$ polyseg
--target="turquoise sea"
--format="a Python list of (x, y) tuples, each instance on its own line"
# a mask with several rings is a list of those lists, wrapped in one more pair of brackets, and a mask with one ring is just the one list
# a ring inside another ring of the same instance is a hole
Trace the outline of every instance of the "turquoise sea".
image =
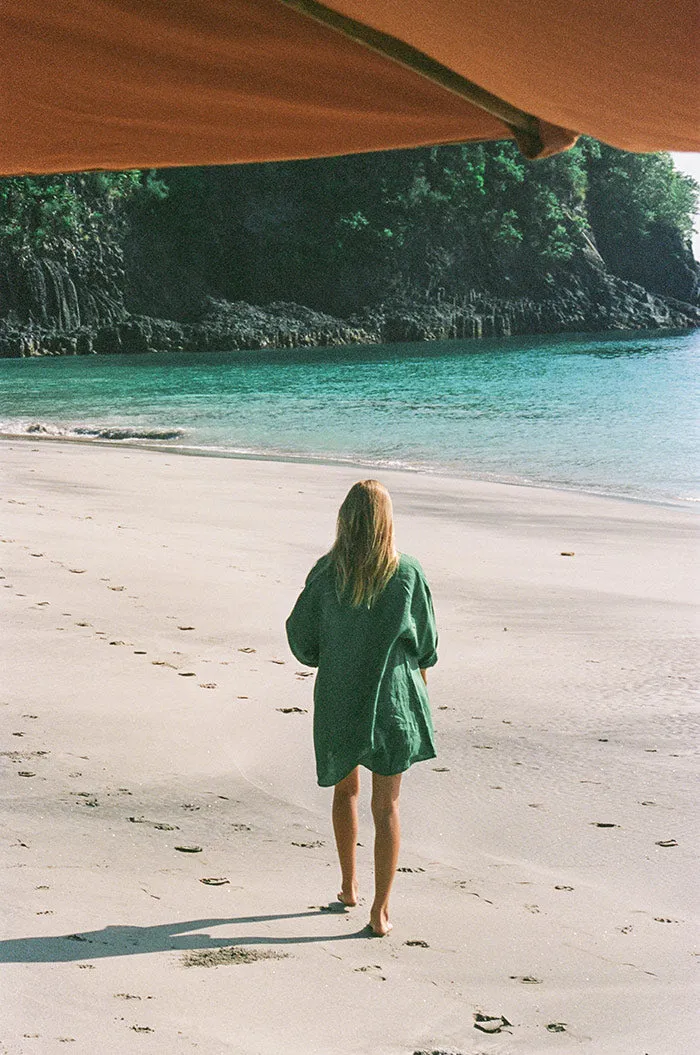
[(88, 442), (117, 442), (237, 456), (256, 455), (360, 463), (380, 469), (389, 467), (566, 488), (674, 503), (697, 502), (700, 332), (676, 335), (566, 336), (269, 352), (0, 360), (0, 433), (79, 437)]

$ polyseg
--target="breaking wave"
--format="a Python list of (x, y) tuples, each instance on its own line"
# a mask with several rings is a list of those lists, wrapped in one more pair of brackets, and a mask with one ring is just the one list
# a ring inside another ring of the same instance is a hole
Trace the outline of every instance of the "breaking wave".
[(69, 438), (74, 437), (117, 441), (132, 440), (141, 440), (158, 441), (179, 439), (184, 436), (184, 431), (180, 429), (142, 428), (127, 426), (71, 425), (61, 425), (38, 422), (30, 423), (0, 423), (0, 431), (7, 435), (29, 435), (39, 437)]

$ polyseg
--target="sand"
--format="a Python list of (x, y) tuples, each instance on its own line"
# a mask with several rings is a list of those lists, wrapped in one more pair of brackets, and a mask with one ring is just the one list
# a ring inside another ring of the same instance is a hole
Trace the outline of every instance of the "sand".
[(0, 942), (0, 1053), (12, 1055), (70, 1050), (76, 1054), (197, 1051), (207, 1055), (411, 1055), (415, 1052), (682, 1055), (698, 1050), (692, 1014), (694, 863), (692, 685), (697, 624), (696, 517), (688, 510), (572, 493), (397, 472), (380, 474), (394, 496), (399, 548), (420, 557), (433, 589), (441, 637), (439, 666), (429, 673), (439, 757), (408, 772), (402, 790), (403, 847), (392, 906), (393, 932), (385, 939), (370, 939), (365, 929), (371, 895), (371, 832), (365, 783), (360, 855), (363, 902), (349, 913), (325, 911), (338, 887), (327, 790), (315, 786), (311, 736), (313, 676), (288, 653), (282, 625), (311, 564), (332, 540), (336, 510), (350, 483), (369, 474), (359, 468), (212, 458), (67, 442), (3, 440), (0, 543), (3, 936)]

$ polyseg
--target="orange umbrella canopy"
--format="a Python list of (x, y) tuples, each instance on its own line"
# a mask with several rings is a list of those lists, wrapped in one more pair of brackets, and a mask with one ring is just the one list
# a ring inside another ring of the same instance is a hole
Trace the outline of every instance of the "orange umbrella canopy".
[(217, 164), (312, 157), (450, 142), (514, 138), (529, 157), (545, 156), (571, 145), (580, 132), (632, 151), (700, 149), (698, 100), (700, 84), (696, 42), (697, 0), (439, 0), (338, 0), (322, 5), (312, 0), (13, 0), (0, 13), (0, 63), (2, 82), (0, 174)]

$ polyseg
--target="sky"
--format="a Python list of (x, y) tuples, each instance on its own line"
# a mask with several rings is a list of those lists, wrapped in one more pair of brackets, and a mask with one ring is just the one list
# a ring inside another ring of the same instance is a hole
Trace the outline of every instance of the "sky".
[[(700, 153), (678, 153), (672, 152), (671, 155), (674, 161), (675, 167), (691, 176), (700, 184)], [(700, 211), (695, 216), (695, 233), (693, 239), (693, 243), (694, 253), (696, 260), (700, 260)]]

